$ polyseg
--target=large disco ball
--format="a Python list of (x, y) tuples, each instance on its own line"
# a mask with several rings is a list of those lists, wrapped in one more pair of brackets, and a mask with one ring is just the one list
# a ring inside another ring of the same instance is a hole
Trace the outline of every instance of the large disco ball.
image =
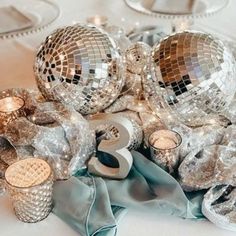
[(40, 47), (37, 53), (34, 69), (37, 83), (39, 89), (46, 99), (59, 101), (65, 104), (70, 104), (78, 111), (83, 114), (91, 114), (102, 110), (108, 106), (116, 99), (120, 92), (124, 83), (123, 68), (123, 61), (116, 44), (104, 31), (93, 26), (85, 25), (75, 25), (58, 29), (46, 38)]
[(161, 116), (160, 111), (166, 110), (168, 114), (171, 114), (187, 125), (195, 126), (203, 117), (211, 113), (218, 113), (225, 109), (232, 100), (236, 90), (236, 77), (235, 60), (229, 49), (219, 40), (207, 34), (198, 32), (185, 31), (180, 33), (175, 34), (163, 39), (160, 43), (154, 46), (152, 50), (148, 71), (149, 71), (143, 79), (143, 83), (146, 97), (149, 101), (151, 108)]

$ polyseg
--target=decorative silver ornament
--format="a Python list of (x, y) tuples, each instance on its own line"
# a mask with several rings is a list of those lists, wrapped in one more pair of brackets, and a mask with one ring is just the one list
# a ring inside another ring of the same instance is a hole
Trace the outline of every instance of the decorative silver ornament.
[(150, 46), (142, 42), (137, 42), (132, 45), (126, 50), (125, 55), (127, 67), (127, 70), (132, 73), (140, 75), (142, 72), (143, 68), (147, 63), (151, 49)]
[(226, 109), (223, 113), (223, 115), (229, 119), (233, 124), (236, 124), (236, 99), (234, 99), (229, 106), (228, 109)]
[(205, 33), (185, 31), (186, 32), (177, 33), (164, 39), (158, 44), (153, 47), (149, 65), (146, 69), (146, 74), (143, 78), (143, 84), (146, 96), (153, 110), (161, 116), (160, 108), (168, 110), (170, 114), (174, 116), (188, 125), (195, 126), (202, 118), (207, 116), (212, 113), (218, 113), (224, 110), (232, 100), (236, 91), (236, 77), (235, 60), (229, 49), (220, 41)]
[(131, 73), (127, 71), (126, 73), (125, 80), (125, 84), (122, 90), (121, 94), (126, 95), (132, 95), (138, 98), (142, 97), (143, 96), (142, 77), (140, 75)]
[(236, 190), (235, 186), (227, 185), (218, 185), (220, 186), (215, 186), (213, 187), (205, 194), (204, 199), (202, 205), (202, 213), (212, 222), (218, 227), (236, 232)]
[(236, 184), (235, 171), (236, 173), (236, 149), (224, 146), (218, 145), (212, 145), (205, 148), (201, 150), (194, 150), (190, 153), (186, 157), (179, 167), (180, 183), (185, 191), (194, 191), (203, 189), (207, 189), (213, 186), (223, 184), (229, 184), (235, 186)]
[(93, 26), (76, 24), (72, 26), (61, 28), (57, 30), (46, 38), (45, 42), (41, 45), (37, 53), (34, 69), (39, 90), (41, 91), (45, 98), (71, 105), (78, 111), (83, 114), (89, 114), (98, 112), (109, 106), (118, 96), (124, 84), (123, 67), (123, 61), (116, 44), (114, 40), (103, 31)]
[(39, 116), (39, 111), (41, 108), (41, 116), (49, 116), (54, 119), (54, 123), (44, 124), (37, 125), (31, 121), (34, 121), (33, 117), (29, 120), (25, 118), (20, 118), (10, 123), (7, 127), (5, 135), (15, 147), (18, 155), (19, 151), (19, 147), (21, 147), (20, 153), (28, 153), (28, 155), (17, 156), (21, 159), (25, 158), (25, 156), (37, 157), (42, 158), (42, 157), (50, 163), (53, 169), (55, 175), (55, 179), (65, 179), (76, 173), (80, 168), (84, 167), (85, 163), (93, 153), (95, 148), (94, 141), (94, 137), (92, 132), (89, 128), (88, 122), (77, 112), (72, 108), (65, 108), (62, 104), (49, 102), (51, 103), (44, 103), (40, 104), (40, 109), (37, 110), (37, 116)]
[(234, 148), (236, 149), (236, 125), (232, 125), (226, 128), (228, 129), (225, 129), (225, 133), (224, 137), (222, 141), (222, 145), (223, 145)]
[(181, 124), (182, 125), (178, 125), (172, 129), (174, 130), (181, 134), (183, 140), (182, 144), (180, 148), (180, 159), (183, 160), (192, 150), (196, 149), (200, 150), (205, 147), (208, 146), (213, 145), (217, 145), (221, 143), (225, 133), (225, 128), (222, 127), (218, 125), (212, 125), (204, 126), (193, 129), (190, 128)]

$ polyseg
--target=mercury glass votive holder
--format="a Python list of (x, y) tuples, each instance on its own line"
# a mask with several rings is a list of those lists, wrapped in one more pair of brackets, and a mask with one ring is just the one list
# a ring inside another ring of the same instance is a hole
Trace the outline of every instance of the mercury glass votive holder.
[(7, 96), (5, 97), (0, 97), (0, 118), (1, 126), (7, 125), (10, 122), (16, 119), (21, 116), (24, 116), (25, 114), (24, 109), (25, 103), (24, 99), (21, 98), (16, 96)]
[(53, 180), (53, 176), (51, 168), (48, 163), (41, 159), (35, 158), (29, 158), (22, 160), (18, 161), (8, 167), (5, 173), (6, 186), (11, 198), (13, 206), (15, 213), (19, 220), (29, 223), (34, 223), (40, 221), (44, 219), (48, 216), (51, 211), (52, 207), (52, 196)]
[(177, 132), (170, 130), (162, 129), (164, 130), (158, 130), (152, 133), (149, 138), (149, 144), (151, 157), (152, 161), (162, 168), (163, 169), (170, 173), (173, 173), (176, 167), (178, 166), (179, 162), (179, 148), (182, 142), (182, 140), (181, 136)]

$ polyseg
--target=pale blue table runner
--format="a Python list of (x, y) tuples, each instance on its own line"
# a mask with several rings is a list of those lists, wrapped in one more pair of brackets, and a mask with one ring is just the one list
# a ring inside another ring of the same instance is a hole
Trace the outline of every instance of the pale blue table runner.
[(203, 217), (201, 213), (201, 205), (203, 194), (199, 193), (193, 194), (186, 196), (179, 184), (173, 177), (139, 153), (133, 150), (132, 154), (134, 159), (133, 167), (128, 176), (125, 180), (110, 180), (103, 178), (92, 176), (86, 173), (72, 178), (66, 181), (61, 181), (56, 183), (54, 189), (54, 213), (66, 222), (83, 236), (90, 236), (94, 235), (103, 236), (115, 236), (117, 228), (117, 223), (121, 216), (129, 209), (152, 211), (158, 214), (164, 214), (175, 215), (184, 218), (190, 218), (195, 219)]

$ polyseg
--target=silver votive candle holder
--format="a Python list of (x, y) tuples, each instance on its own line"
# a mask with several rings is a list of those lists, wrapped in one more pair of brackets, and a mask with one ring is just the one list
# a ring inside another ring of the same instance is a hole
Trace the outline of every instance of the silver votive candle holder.
[(24, 109), (25, 103), (24, 99), (21, 98), (16, 96), (8, 96), (4, 97), (1, 97), (0, 100), (0, 120), (1, 124), (0, 126), (2, 127), (6, 125), (10, 122), (16, 119), (21, 116), (24, 116), (25, 114)]
[(182, 138), (181, 138), (180, 134), (172, 130), (162, 129), (163, 130), (158, 130), (152, 133), (149, 138), (149, 143), (151, 158), (151, 160), (163, 169), (170, 173), (173, 173), (176, 167), (178, 166), (179, 162), (179, 148), (182, 142)]
[(46, 161), (36, 158), (28, 158), (16, 162), (8, 167), (5, 173), (6, 186), (11, 198), (14, 210), (16, 215), (18, 219), (24, 222), (30, 223), (34, 223), (40, 221), (44, 219), (48, 216), (51, 211), (52, 207), (52, 196), (53, 180), (53, 176), (51, 168)]

